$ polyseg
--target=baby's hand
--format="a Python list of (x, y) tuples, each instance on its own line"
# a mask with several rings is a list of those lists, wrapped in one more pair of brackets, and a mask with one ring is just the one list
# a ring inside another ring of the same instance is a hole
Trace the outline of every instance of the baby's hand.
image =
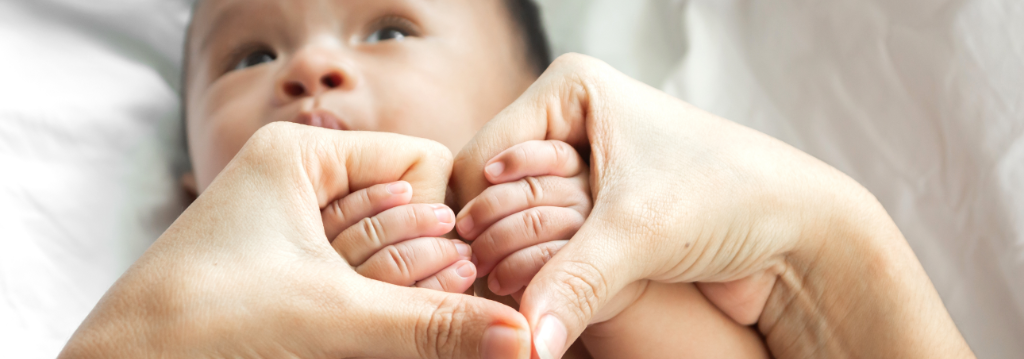
[(454, 293), (466, 292), (476, 277), (476, 268), (469, 260), (472, 254), (471, 247), (457, 239), (438, 238), (454, 228), (454, 214), (450, 208), (442, 204), (409, 204), (412, 197), (412, 189), (409, 183), (402, 181), (373, 186), (350, 194), (332, 203), (321, 212), (326, 234), (335, 250), (353, 266), (358, 273), (369, 278), (397, 285), (422, 287)]
[(468, 202), (458, 216), (457, 232), (465, 239), (473, 241), (473, 257), (480, 277), (490, 274), (487, 287), (494, 293), (500, 295), (513, 295), (518, 301), (527, 284), (540, 269), (582, 226), (592, 207), (589, 183), (589, 168), (573, 147), (561, 141), (530, 141), (509, 148), (490, 160), (485, 167), (485, 178), (493, 185)]

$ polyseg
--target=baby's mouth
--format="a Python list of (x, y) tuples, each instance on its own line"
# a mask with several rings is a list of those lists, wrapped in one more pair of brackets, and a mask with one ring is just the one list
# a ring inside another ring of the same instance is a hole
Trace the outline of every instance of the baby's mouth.
[(332, 113), (324, 110), (316, 110), (308, 112), (302, 112), (297, 115), (293, 122), (316, 127), (339, 130), (349, 130), (345, 123)]

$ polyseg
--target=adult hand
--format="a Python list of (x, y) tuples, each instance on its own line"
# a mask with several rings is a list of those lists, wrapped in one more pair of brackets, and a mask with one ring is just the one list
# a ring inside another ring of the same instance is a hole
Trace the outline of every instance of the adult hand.
[(502, 151), (529, 140), (560, 140), (590, 154), (593, 212), (580, 230), (540, 271), (526, 289), (520, 308), (533, 329), (535, 350), (541, 358), (557, 357), (589, 324), (612, 320), (641, 294), (648, 280), (668, 283), (697, 282), (704, 295), (722, 311), (741, 324), (756, 323), (775, 357), (839, 356), (876, 357), (946, 357), (971, 355), (918, 261), (891, 219), (872, 195), (848, 177), (825, 164), (770, 137), (709, 114), (622, 75), (601, 62), (577, 54), (560, 57), (523, 96), (489, 123), (456, 158), (452, 184), (462, 206), (489, 185), (483, 171)]
[(383, 133), (349, 133), (276, 122), (261, 129), (203, 194), (182, 215), (111, 288), (68, 343), (61, 356), (70, 358), (89, 357), (372, 357), (467, 358), (486, 357), (523, 358), (528, 355), (530, 337), (525, 319), (515, 310), (481, 298), (385, 284), (360, 276), (332, 247), (325, 235), (320, 211), (332, 200), (373, 185), (401, 180), (411, 183), (416, 202), (442, 202), (451, 165), (451, 153), (443, 146), (430, 141)]

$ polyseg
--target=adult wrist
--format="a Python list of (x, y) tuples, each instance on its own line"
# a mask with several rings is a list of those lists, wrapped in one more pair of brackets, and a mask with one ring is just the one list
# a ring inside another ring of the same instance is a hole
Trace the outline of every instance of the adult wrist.
[(923, 358), (938, 357), (974, 357), (956, 328), (927, 275), (900, 231), (881, 205), (869, 192), (851, 179), (843, 178), (835, 182), (826, 184), (810, 203), (817, 207), (808, 209), (803, 218), (807, 218), (798, 247), (787, 256), (759, 323), (759, 327), (776, 357), (842, 356)]

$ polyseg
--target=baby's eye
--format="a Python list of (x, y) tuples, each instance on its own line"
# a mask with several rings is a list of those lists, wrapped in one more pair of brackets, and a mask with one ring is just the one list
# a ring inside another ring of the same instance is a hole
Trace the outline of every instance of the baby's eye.
[(369, 35), (365, 41), (372, 44), (377, 43), (381, 41), (392, 40), (401, 41), (406, 37), (411, 35), (406, 31), (396, 27), (386, 27), (378, 30)]
[(251, 67), (270, 62), (276, 60), (276, 54), (267, 50), (257, 50), (244, 57), (239, 63), (235, 65), (234, 70), (239, 70)]

